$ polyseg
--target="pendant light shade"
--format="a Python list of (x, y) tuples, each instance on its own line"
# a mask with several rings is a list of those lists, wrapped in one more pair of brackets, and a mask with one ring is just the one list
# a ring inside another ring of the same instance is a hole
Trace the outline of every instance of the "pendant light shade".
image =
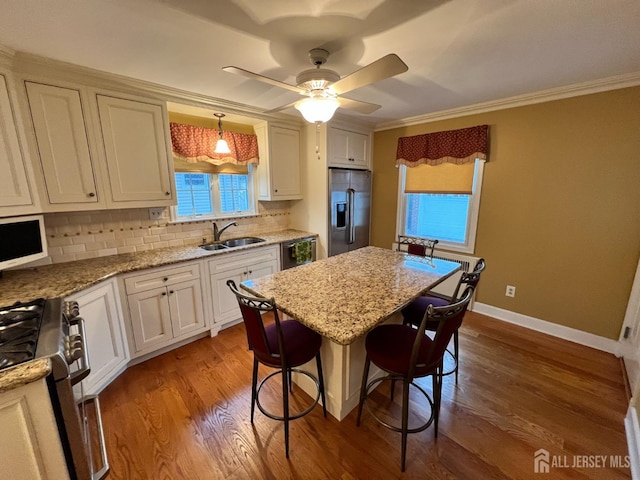
[(332, 117), (336, 110), (340, 105), (339, 101), (335, 98), (322, 96), (311, 96), (300, 101), (295, 104), (295, 108), (300, 111), (304, 118), (311, 123), (321, 123), (329, 121)]
[(227, 154), (232, 153), (230, 149), (227, 142), (223, 138), (222, 123), (221, 119), (226, 115), (222, 113), (214, 113), (214, 116), (218, 118), (219, 138), (217, 141), (216, 146), (214, 152), (220, 154)]

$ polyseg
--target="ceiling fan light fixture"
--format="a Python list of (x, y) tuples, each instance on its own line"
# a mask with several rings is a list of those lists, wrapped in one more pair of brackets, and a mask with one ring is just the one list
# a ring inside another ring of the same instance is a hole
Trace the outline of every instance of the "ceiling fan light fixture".
[(231, 153), (231, 151), (226, 140), (223, 139), (222, 121), (221, 119), (226, 115), (222, 113), (214, 113), (214, 116), (218, 118), (219, 140), (218, 138), (214, 152), (220, 154), (227, 154)]
[(296, 103), (295, 107), (309, 123), (323, 123), (330, 120), (338, 107), (340, 106), (340, 102), (336, 98), (323, 96), (311, 96), (313, 97), (306, 98)]

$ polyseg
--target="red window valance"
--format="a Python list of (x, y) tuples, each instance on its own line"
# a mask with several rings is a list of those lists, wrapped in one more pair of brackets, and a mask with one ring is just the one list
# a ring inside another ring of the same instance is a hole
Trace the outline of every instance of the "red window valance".
[(447, 163), (463, 164), (473, 161), (477, 158), (486, 160), (488, 151), (488, 124), (462, 129), (438, 132), (399, 138), (396, 159), (396, 165), (405, 165), (409, 167), (414, 167), (421, 164), (436, 165)]
[(180, 160), (190, 163), (194, 163), (203, 161), (218, 165), (229, 163), (238, 165), (257, 164), (259, 159), (257, 136), (253, 134), (247, 134), (227, 131), (223, 131), (223, 139), (227, 141), (231, 154), (219, 154), (214, 152), (219, 135), (218, 130), (214, 129), (175, 123), (170, 123), (172, 145), (174, 156)]

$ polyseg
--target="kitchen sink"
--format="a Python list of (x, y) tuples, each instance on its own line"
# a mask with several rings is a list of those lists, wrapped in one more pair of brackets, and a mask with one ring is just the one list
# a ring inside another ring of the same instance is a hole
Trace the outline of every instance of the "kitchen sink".
[(255, 237), (242, 237), (240, 238), (230, 239), (222, 242), (222, 244), (230, 248), (248, 245), (256, 243), (264, 242), (266, 239)]
[(214, 251), (217, 250), (223, 250), (236, 247), (244, 246), (257, 243), (264, 242), (266, 239), (255, 237), (243, 237), (239, 238), (231, 239), (220, 242), (218, 242), (202, 245), (200, 247), (206, 250)]
[(211, 251), (227, 249), (230, 248), (225, 245), (221, 243), (212, 243), (210, 244), (200, 245), (200, 248)]

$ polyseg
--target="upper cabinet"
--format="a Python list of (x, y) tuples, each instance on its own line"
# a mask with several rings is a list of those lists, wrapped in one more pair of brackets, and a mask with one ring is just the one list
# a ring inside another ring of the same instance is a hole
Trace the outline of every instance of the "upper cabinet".
[(174, 204), (173, 169), (169, 154), (170, 148), (166, 105), (149, 101), (141, 101), (98, 94), (97, 99), (100, 127), (100, 134), (103, 142), (110, 193), (107, 203), (120, 207), (163, 206)]
[(332, 167), (339, 167), (363, 169), (369, 169), (369, 135), (330, 126), (328, 130), (328, 145), (329, 143), (328, 165)]
[(282, 200), (301, 199), (300, 172), (300, 131), (292, 128), (266, 123), (254, 126), (258, 140), (260, 160), (257, 170), (259, 191), (258, 200)]
[(94, 156), (89, 148), (88, 123), (81, 101), (81, 93), (78, 89), (47, 85), (30, 82), (25, 82), (30, 114), (33, 125), (44, 187), (43, 197), (50, 206), (61, 206), (70, 205), (74, 209), (80, 204), (85, 204), (91, 208), (104, 207), (105, 203), (97, 187), (97, 177)]
[(37, 205), (31, 191), (27, 175), (28, 169), (20, 144), (18, 131), (15, 120), (13, 105), (11, 101), (6, 77), (0, 72), (0, 199), (0, 216), (18, 215), (28, 213), (34, 213), (37, 209)]
[(36, 177), (44, 204), (43, 211), (65, 211), (168, 206), (174, 204), (173, 165), (170, 156), (170, 145), (166, 107), (163, 102), (137, 97), (115, 95), (83, 86), (61, 82), (55, 85), (28, 79), (24, 82), (28, 115), (27, 126), (32, 128), (32, 148), (37, 152)]

